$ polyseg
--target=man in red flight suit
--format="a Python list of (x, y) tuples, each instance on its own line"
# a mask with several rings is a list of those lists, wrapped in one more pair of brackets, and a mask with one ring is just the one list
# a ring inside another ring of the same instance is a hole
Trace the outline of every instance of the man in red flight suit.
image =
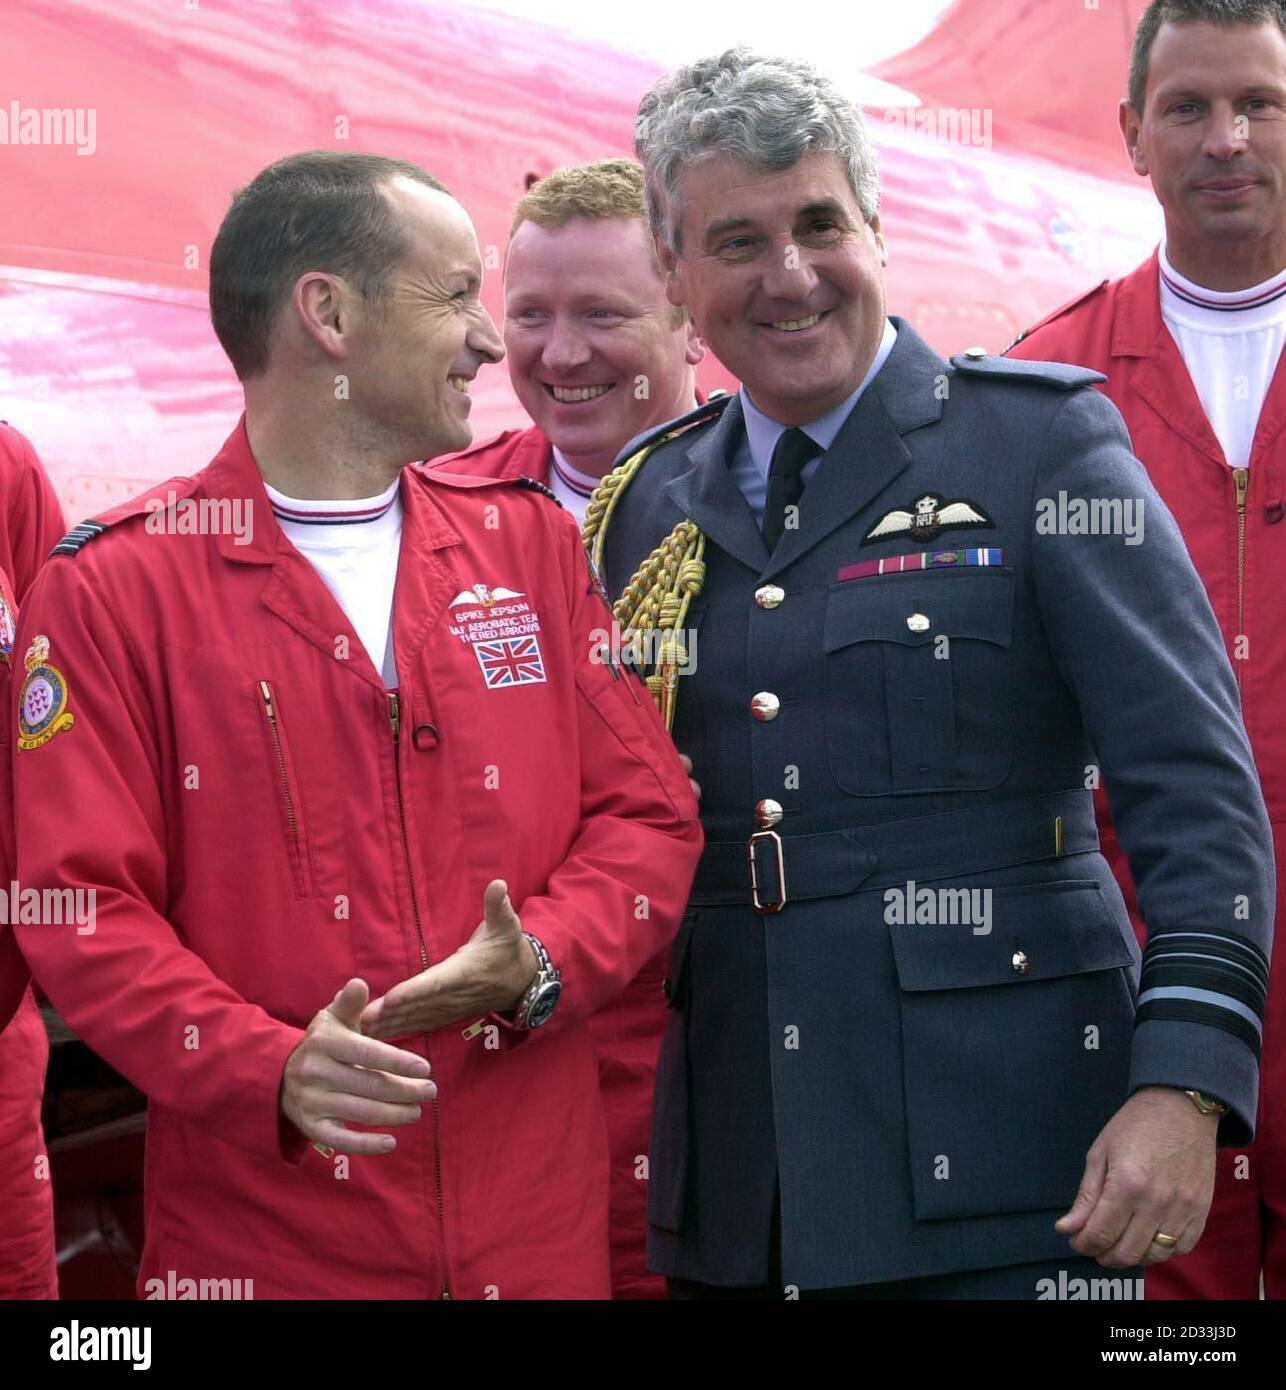
[[(1286, 331), (1286, 36), (1281, 5), (1250, 0), (1236, 7), (1213, 0), (1159, 0), (1141, 18), (1132, 55), (1129, 98), (1120, 105), (1122, 130), (1135, 171), (1150, 178), (1165, 215), (1165, 243), (1145, 264), (1119, 281), (1103, 284), (1024, 335), (1010, 355), (1092, 366), (1109, 378), (1101, 388), (1122, 411), (1137, 454), (1180, 526), (1225, 634), (1276, 840), (1279, 886), (1286, 840), (1286, 640), (1280, 619), (1286, 579), (1286, 369), (1280, 358)], [(1203, 1238), (1195, 1250), (1147, 1270), (1148, 1298), (1258, 1298), (1261, 1274), (1267, 1298), (1286, 1298), (1286, 978), (1281, 950), (1275, 953), (1263, 1033), (1258, 1135), (1249, 1150), (1219, 1150), (1215, 1195)], [(1100, 790), (1098, 797), (1103, 846), (1134, 910), (1133, 886)]]
[[(0, 1299), (57, 1299), (52, 1190), (40, 1120), (48, 1053), (48, 1039), (29, 984), (30, 973), (8, 924), (14, 906), (9, 900), (15, 873), (8, 745), (11, 730), (6, 719), (0, 743), (4, 795), (0, 802), (0, 884), (9, 908), (0, 921)], [(7, 692), (11, 678), (17, 612), (39, 566), (65, 529), (58, 501), (30, 441), (9, 425), (0, 421), (0, 688)]]
[(149, 1095), (147, 1226), (139, 1292), (151, 1299), (252, 1284), (253, 1297), (531, 1298), (608, 1296), (607, 1145), (588, 1022), (674, 934), (701, 844), (695, 799), (645, 691), (590, 640), (607, 619), (570, 518), (539, 491), (486, 480), (444, 480), (405, 464), (468, 444), (469, 380), (504, 350), (479, 297), (481, 264), (470, 220), (441, 184), (416, 166), (375, 156), (318, 152), (278, 161), (237, 194), (211, 250), (211, 318), (245, 388), (246, 414), (209, 467), (72, 531), (41, 574), (21, 620), (14, 770), (20, 878), (35, 886), (93, 885), (98, 909), (91, 933), (23, 926), (19, 940), (39, 980), (76, 1032)]
[[(668, 304), (645, 223), (641, 167), (629, 160), (615, 159), (557, 170), (537, 184), (515, 207), (505, 271), (505, 345), (511, 382), (534, 424), (440, 461), (435, 468), (468, 476), (516, 478), (525, 474), (549, 485), (579, 522), (593, 490), (630, 438), (691, 410), (696, 402), (695, 369), (705, 351), (685, 314)], [(592, 1025), (611, 1146), (611, 1218), (614, 1297), (665, 1299), (665, 1279), (646, 1272), (646, 1169), (656, 1062), (667, 1014), (663, 993), (664, 951), (643, 969), (618, 1001), (596, 1016)]]

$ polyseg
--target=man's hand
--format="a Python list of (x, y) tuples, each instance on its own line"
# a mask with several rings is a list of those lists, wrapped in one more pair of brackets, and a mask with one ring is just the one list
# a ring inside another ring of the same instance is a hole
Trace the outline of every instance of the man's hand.
[(374, 1038), (400, 1037), (415, 1032), (429, 1032), (461, 1019), (514, 1009), (537, 972), (539, 961), (521, 931), (521, 922), (508, 897), (506, 881), (494, 879), (484, 891), (483, 919), (464, 946), (427, 970), (395, 986), (385, 996), (370, 1003), (361, 1015), (361, 1031)]
[(344, 1121), (372, 1125), (404, 1126), (420, 1119), (420, 1104), (432, 1100), (437, 1094), (426, 1059), (361, 1035), (358, 1024), (370, 993), (363, 979), (350, 980), (330, 1004), (313, 1016), (304, 1039), (289, 1057), (284, 1069), (280, 1105), (284, 1113), (306, 1137), (342, 1152), (367, 1155), (386, 1154), (397, 1147), (393, 1135), (352, 1131)]
[(695, 797), (699, 804), (701, 797), (701, 788), (699, 783), (692, 777), (693, 765), (689, 756), (685, 754), (679, 754), (680, 761), (685, 771), (688, 775), (689, 783)]
[[(1159, 1263), (1173, 1255), (1191, 1252), (1203, 1232), (1213, 1194), (1218, 1117), (1202, 1115), (1182, 1091), (1165, 1087), (1143, 1087), (1132, 1095), (1099, 1134), (1088, 1153), (1084, 1176), (1073, 1206), (1054, 1227), (1071, 1238), (1072, 1249), (1112, 1269)], [(1158, 1230), (1178, 1239), (1177, 1246), (1166, 1247), (1152, 1243)]]

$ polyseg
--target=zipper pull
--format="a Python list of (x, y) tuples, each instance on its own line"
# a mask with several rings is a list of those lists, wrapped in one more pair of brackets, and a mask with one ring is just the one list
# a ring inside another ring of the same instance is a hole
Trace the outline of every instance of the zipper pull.
[(1236, 492), (1238, 512), (1244, 512), (1246, 508), (1249, 470), (1245, 468), (1236, 468), (1232, 470)]
[(484, 1020), (478, 1020), (462, 1031), (462, 1038), (466, 1040), (471, 1040), (483, 1032), (485, 1025)]
[(400, 738), (400, 705), (399, 696), (393, 692), (389, 692), (389, 714), (393, 740), (396, 744)]
[(265, 707), (267, 716), (270, 722), (275, 725), (276, 721), (275, 711), (273, 706), (271, 688), (266, 680), (261, 680), (259, 683), (261, 694)]

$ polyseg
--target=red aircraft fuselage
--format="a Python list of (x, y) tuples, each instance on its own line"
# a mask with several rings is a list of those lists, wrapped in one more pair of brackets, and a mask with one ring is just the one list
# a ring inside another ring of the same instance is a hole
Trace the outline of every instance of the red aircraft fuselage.
[[(422, 162), (454, 191), (476, 221), (488, 276), (483, 298), (499, 318), (503, 256), (511, 207), (532, 177), (559, 165), (630, 152), (636, 102), (659, 69), (639, 58), (498, 13), (430, 0), (231, 0), (189, 9), (166, 0), (67, 0), (55, 10), (40, 0), (8, 0), (2, 27), (7, 109), (0, 111), (0, 414), (35, 440), (72, 521), (89, 516), (162, 478), (194, 471), (210, 457), (240, 412), (240, 389), (208, 325), (206, 269), (210, 244), (233, 191), (267, 163), (291, 151), (324, 147), (377, 151)], [(946, 106), (932, 79), (976, 94), (978, 65), (959, 61), (971, 38), (995, 51), (996, 7), (963, 0), (924, 43), (880, 70), (939, 103), (867, 112), (883, 176), (882, 222), (890, 246), (889, 303), (944, 353), (978, 342), (995, 350), (1060, 301), (1144, 258), (1160, 226), (1151, 196), (1105, 139), (1104, 111), (1096, 109), (1089, 138), (1078, 140), (1075, 112), (1026, 124), (1019, 109)], [(1124, 64), (1124, 0), (1105, 0), (1101, 10), (1043, 38), (1067, 63)], [(475, 439), (524, 421), (503, 368), (484, 371), (475, 384)], [(1028, 91), (1014, 94), (1012, 62), (991, 99), (1025, 105), (1051, 81), (1029, 72)], [(703, 386), (732, 384), (716, 363), (707, 362)], [(1102, 79), (1089, 85), (1097, 106), (1111, 106)]]

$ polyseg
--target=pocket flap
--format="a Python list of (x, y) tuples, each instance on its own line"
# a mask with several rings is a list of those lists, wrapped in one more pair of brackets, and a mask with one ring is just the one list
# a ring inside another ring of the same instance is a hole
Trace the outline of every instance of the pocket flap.
[[(910, 920), (889, 925), (899, 983), (903, 991), (944, 990), (1001, 985), (1019, 985), (1044, 979), (1131, 966), (1135, 963), (1134, 949), (1095, 880), (1075, 880), (1036, 885), (999, 887), (991, 891), (989, 911), (982, 889), (953, 888), (940, 884), (915, 885), (916, 894), (931, 893), (934, 898), (920, 900), (937, 916), (936, 926)], [(902, 915), (908, 916), (905, 888), (889, 889), (903, 896)]]
[(1014, 575), (1009, 568), (976, 568), (951, 571), (900, 572), (865, 579), (858, 583), (841, 581), (829, 587), (822, 644), (828, 654), (858, 641), (888, 641), (910, 646), (924, 645), (942, 634), (1008, 646), (1012, 633)]
[(688, 966), (692, 935), (699, 913), (690, 909), (684, 916), (668, 952), (667, 972), (664, 978), (664, 991), (668, 1008), (675, 1010), (682, 1009), (686, 1003)]

